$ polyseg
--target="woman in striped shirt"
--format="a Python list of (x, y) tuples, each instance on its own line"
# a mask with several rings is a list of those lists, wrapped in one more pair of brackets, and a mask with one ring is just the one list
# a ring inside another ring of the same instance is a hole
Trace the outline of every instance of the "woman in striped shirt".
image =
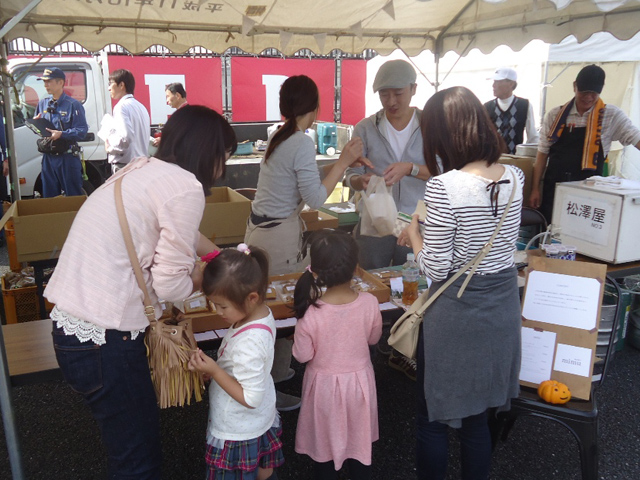
[[(518, 395), (520, 358), (520, 308), (514, 254), (520, 221), (524, 177), (521, 170), (497, 163), (504, 146), (485, 109), (472, 92), (464, 87), (454, 87), (437, 93), (426, 104), (421, 118), (425, 160), (431, 172), (440, 172), (427, 183), (425, 194), (427, 210), (424, 239), (420, 235), (416, 218), (397, 240), (412, 247), (422, 271), (433, 280), (432, 292), (436, 291), (448, 278), (473, 258), (493, 234), (508, 203), (512, 190), (516, 189), (512, 204), (489, 253), (479, 265), (461, 298), (456, 297), (466, 275), (461, 276), (433, 303), (424, 316), (418, 354), (417, 470), (419, 479), (444, 479), (446, 475), (448, 450), (447, 430), (449, 426), (457, 429), (460, 436), (463, 479), (488, 479), (490, 466), (491, 444), (487, 412), (489, 408), (509, 409), (510, 399)], [(442, 160), (442, 168), (437, 164), (436, 155)]]

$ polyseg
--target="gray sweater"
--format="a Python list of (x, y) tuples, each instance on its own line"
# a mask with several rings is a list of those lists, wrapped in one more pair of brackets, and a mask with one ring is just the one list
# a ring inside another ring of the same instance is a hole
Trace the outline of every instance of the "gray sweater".
[(261, 162), (256, 194), (252, 209), (256, 215), (274, 218), (287, 218), (294, 212), (297, 206), (302, 200), (313, 209), (317, 209), (325, 203), (328, 195), (326, 189), (321, 182), (320, 174), (316, 160), (314, 141), (303, 132), (298, 131), (276, 148), (268, 160)]
[[(420, 165), (425, 165), (423, 150), (422, 136), (419, 127), (413, 131), (401, 158), (396, 158), (389, 142), (380, 130), (380, 123), (383, 119), (384, 109), (375, 114), (362, 120), (356, 125), (353, 136), (362, 138), (364, 145), (364, 156), (370, 160), (375, 168), (375, 172), (366, 167), (348, 168), (346, 174), (347, 178), (356, 175), (361, 175), (370, 172), (380, 176), (386, 168), (393, 163), (400, 162), (409, 162)], [(415, 211), (417, 203), (424, 197), (426, 181), (405, 175), (398, 183), (393, 185), (392, 192), (398, 211), (411, 214)], [(416, 114), (419, 120), (422, 112), (416, 108)]]

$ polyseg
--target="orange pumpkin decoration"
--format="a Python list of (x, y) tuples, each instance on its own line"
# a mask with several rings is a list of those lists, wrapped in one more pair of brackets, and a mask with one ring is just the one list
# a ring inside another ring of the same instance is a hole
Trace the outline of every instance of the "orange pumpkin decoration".
[(568, 402), (571, 398), (571, 394), (569, 389), (566, 385), (554, 380), (547, 380), (539, 384), (538, 391), (538, 395), (547, 402), (554, 404), (563, 404)]

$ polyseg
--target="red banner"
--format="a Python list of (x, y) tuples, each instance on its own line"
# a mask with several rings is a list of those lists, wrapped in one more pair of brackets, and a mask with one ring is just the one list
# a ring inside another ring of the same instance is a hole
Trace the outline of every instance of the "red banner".
[(365, 112), (366, 65), (366, 60), (362, 59), (342, 59), (342, 89), (341, 93), (342, 103), (341, 108), (342, 114), (341, 123), (354, 125), (364, 118)]
[(190, 104), (205, 105), (222, 113), (221, 61), (219, 57), (209, 58), (190, 58), (130, 56), (109, 55), (109, 73), (119, 69), (126, 69), (132, 72), (136, 81), (135, 98), (143, 104), (149, 110), (152, 124), (164, 123), (174, 110), (166, 104), (165, 87), (168, 83), (178, 82), (182, 83), (187, 93), (187, 99)]
[[(281, 118), (278, 105), (279, 101), (279, 90), (281, 85), (288, 77), (303, 74), (313, 79), (317, 85), (320, 93), (320, 103), (319, 120), (332, 122), (334, 118), (333, 114), (335, 65), (334, 60), (314, 59), (294, 59), (235, 57), (231, 59), (233, 122), (258, 121), (279, 121)], [(361, 98), (364, 106), (364, 90)]]

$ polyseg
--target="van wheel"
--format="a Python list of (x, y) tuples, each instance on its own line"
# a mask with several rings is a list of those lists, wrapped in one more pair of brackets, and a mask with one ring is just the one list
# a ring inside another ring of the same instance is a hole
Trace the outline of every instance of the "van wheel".
[(83, 180), (82, 191), (83, 189), (84, 194), (88, 196), (95, 191), (95, 187), (87, 180)]

